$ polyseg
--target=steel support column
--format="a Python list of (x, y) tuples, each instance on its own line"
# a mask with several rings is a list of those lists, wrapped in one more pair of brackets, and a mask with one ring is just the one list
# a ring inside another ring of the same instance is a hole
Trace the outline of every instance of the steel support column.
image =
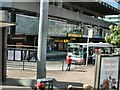
[(46, 77), (46, 53), (47, 39), (48, 24), (48, 10), (49, 0), (41, 0), (40, 5), (40, 11), (39, 26), (38, 41), (38, 47), (37, 58), (38, 56), (37, 65), (37, 79), (44, 78)]

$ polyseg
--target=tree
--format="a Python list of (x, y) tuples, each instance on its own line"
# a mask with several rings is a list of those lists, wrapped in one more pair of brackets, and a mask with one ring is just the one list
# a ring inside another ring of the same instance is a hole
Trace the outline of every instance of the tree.
[(110, 28), (110, 33), (107, 33), (105, 37), (106, 42), (116, 46), (120, 48), (120, 25), (112, 25), (108, 28)]

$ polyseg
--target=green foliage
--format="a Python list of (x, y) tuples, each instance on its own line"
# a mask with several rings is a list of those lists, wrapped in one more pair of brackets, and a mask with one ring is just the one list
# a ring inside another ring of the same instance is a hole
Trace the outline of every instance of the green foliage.
[(114, 26), (112, 25), (108, 28), (110, 28), (110, 33), (108, 34), (107, 32), (105, 38), (106, 42), (117, 46), (118, 47), (120, 47), (120, 25)]

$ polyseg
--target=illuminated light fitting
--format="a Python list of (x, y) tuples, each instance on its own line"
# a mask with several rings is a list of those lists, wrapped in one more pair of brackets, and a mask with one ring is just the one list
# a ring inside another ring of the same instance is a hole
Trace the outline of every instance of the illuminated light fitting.
[(11, 26), (15, 26), (17, 24), (13, 23), (4, 21), (0, 21), (0, 27), (6, 27)]
[(17, 23), (8, 22), (8, 18), (7, 15), (8, 15), (7, 11), (1, 10), (0, 11), (0, 29), (2, 27), (15, 26), (16, 24)]

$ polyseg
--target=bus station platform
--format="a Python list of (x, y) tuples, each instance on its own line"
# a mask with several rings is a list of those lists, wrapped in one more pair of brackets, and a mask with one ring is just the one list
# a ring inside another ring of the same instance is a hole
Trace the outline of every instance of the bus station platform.
[[(68, 85), (72, 85), (75, 88), (79, 88), (83, 87), (83, 84), (87, 84), (93, 87), (94, 85), (94, 73), (95, 67), (91, 65), (87, 65), (89, 66), (80, 66), (80, 67), (75, 69), (73, 68), (72, 67), (71, 71), (64, 71), (66, 70), (62, 71), (58, 70), (52, 71), (47, 71), (46, 73), (46, 77), (48, 78), (52, 78), (54, 79), (53, 84), (53, 90), (66, 90)], [(20, 83), (22, 80), (26, 80), (27, 78), (28, 82), (26, 82), (27, 84), (30, 83), (29, 80), (34, 80), (35, 82), (36, 78), (35, 80), (36, 76), (36, 71), (24, 70), (7, 70), (7, 74), (8, 74), (7, 78), (7, 82), (2, 86), (3, 89), (1, 90), (33, 90), (32, 88), (28, 86), (20, 85)], [(16, 73), (18, 77), (15, 77)], [(20, 78), (21, 80), (21, 81), (19, 80)]]

